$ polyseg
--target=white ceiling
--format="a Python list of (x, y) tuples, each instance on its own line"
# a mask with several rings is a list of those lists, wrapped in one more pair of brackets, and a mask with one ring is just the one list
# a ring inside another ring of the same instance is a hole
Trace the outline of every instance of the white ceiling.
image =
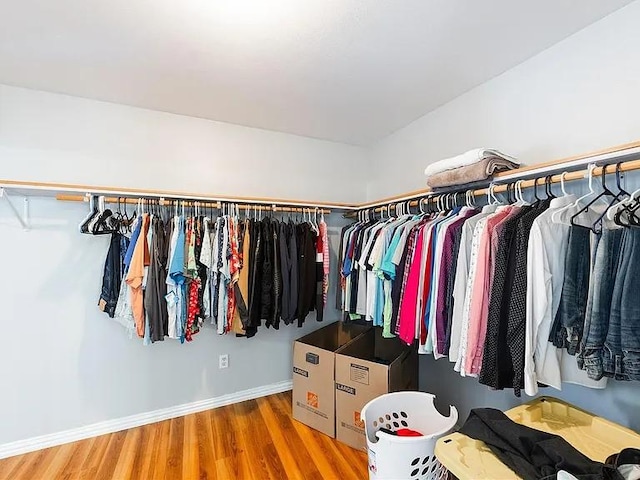
[(431, 110), (504, 71), (631, 1), (627, 0), (546, 0), (526, 1), (498, 0), (257, 0), (1, 0), (0, 5), (0, 83), (4, 83), (343, 142), (364, 145), (388, 135)]

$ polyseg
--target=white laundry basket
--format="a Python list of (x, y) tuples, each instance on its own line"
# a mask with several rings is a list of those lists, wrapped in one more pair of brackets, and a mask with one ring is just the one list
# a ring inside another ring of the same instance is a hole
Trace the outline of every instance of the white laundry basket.
[[(367, 403), (361, 412), (361, 417), (365, 424), (369, 462), (369, 480), (444, 480), (447, 476), (447, 471), (436, 458), (434, 454), (436, 440), (452, 430), (458, 419), (457, 409), (451, 405), (448, 417), (442, 416), (434, 406), (434, 395), (422, 392), (397, 392), (380, 396)], [(380, 427), (395, 431), (401, 428), (408, 428), (422, 433), (423, 437), (402, 437), (380, 432)]]

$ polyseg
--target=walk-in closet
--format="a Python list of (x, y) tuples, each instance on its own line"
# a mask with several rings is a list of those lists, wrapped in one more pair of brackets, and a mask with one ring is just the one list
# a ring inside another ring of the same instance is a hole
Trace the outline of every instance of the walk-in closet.
[(0, 480), (173, 480), (328, 479), (357, 480), (636, 479), (640, 468), (640, 126), (640, 0), (515, 2), (444, 0), (305, 1), (265, 0), (58, 2), (0, 0), (0, 263), (5, 271), (0, 280)]

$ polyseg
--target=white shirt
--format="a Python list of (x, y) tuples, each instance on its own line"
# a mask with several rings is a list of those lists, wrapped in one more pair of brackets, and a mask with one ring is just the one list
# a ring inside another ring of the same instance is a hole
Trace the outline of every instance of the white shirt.
[(473, 232), (469, 263), (469, 271), (466, 283), (465, 297), (461, 322), (461, 329), (459, 350), (458, 357), (454, 370), (460, 372), (461, 376), (466, 376), (465, 366), (465, 362), (467, 350), (468, 333), (470, 320), (470, 313), (471, 299), (473, 288), (473, 283), (476, 275), (481, 233), (486, 225), (488, 219), (488, 215), (479, 220), (476, 225)]
[(359, 277), (356, 313), (362, 315), (367, 319), (367, 312), (370, 311), (367, 307), (367, 302), (370, 294), (373, 294), (371, 290), (374, 277), (372, 272), (368, 270), (365, 261), (375, 242), (376, 238), (376, 233), (385, 225), (381, 223), (369, 227), (365, 235), (364, 245), (362, 249), (361, 254), (357, 261), (358, 267), (358, 273)]

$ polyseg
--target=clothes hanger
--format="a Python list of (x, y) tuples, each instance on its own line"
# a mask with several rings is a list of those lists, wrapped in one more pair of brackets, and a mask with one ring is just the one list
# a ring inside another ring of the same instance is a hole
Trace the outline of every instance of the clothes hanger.
[(535, 201), (533, 202), (531, 206), (535, 208), (539, 206), (542, 200), (538, 195), (538, 182), (539, 178), (537, 177), (535, 178), (534, 179), (534, 186), (533, 193)]
[(607, 204), (607, 210), (611, 205), (611, 204), (619, 199), (614, 194), (606, 185), (606, 165), (602, 169), (601, 182), (602, 180), (602, 191), (594, 197), (583, 207), (572, 216), (570, 221), (572, 226), (582, 226), (590, 229), (595, 233), (601, 233), (601, 227), (602, 219), (606, 213), (606, 210), (596, 218), (594, 222), (589, 224), (582, 224), (577, 222), (577, 218), (582, 214), (588, 212), (591, 207), (598, 201), (607, 197), (612, 197), (613, 201)]
[(517, 200), (516, 205), (520, 207), (526, 206), (530, 205), (529, 204), (524, 197), (522, 188), (523, 180), (519, 180), (516, 184), (515, 188)]
[(552, 175), (548, 175), (545, 179), (545, 188), (547, 196), (547, 199), (550, 200), (557, 198), (552, 189)]
[(581, 205), (591, 197), (596, 194), (596, 192), (593, 186), (593, 171), (596, 167), (595, 164), (589, 164), (587, 171), (588, 185), (589, 191), (574, 201), (552, 213), (551, 218), (553, 223), (559, 223), (567, 225), (571, 225), (570, 219), (573, 212), (581, 209)]
[(105, 207), (105, 202), (106, 198), (102, 195), (99, 199), (99, 205), (100, 214), (96, 222), (92, 227), (91, 232), (94, 235), (101, 235), (115, 233), (118, 231), (115, 224), (108, 220), (112, 219), (113, 212)]
[(622, 199), (629, 195), (629, 194), (620, 187), (619, 168), (620, 162), (616, 166), (616, 185), (619, 191), (615, 194), (608, 189), (605, 184), (606, 172), (607, 166), (602, 166), (602, 180), (603, 190), (606, 190), (611, 199), (605, 211), (593, 222), (592, 229), (595, 233), (600, 233), (602, 230), (602, 224), (611, 207)]
[(491, 184), (490, 186), (490, 190), (491, 196), (493, 200), (493, 204), (496, 205), (500, 205), (501, 203), (501, 202), (497, 197), (495, 194), (495, 189), (497, 185), (495, 184)]
[(562, 192), (565, 197), (569, 196), (569, 194), (566, 189), (565, 184), (565, 175), (569, 172), (563, 171), (560, 177), (561, 189)]
[(89, 224), (96, 214), (98, 214), (98, 210), (96, 204), (96, 200), (94, 196), (87, 194), (89, 198), (89, 213), (79, 225), (78, 227), (80, 232), (85, 234), (90, 233), (88, 229)]
[(466, 193), (466, 203), (469, 208), (475, 208), (476, 204), (475, 199), (475, 191), (471, 190), (467, 190)]
[(607, 210), (607, 219), (613, 221), (618, 225), (627, 227), (631, 226), (631, 222), (627, 223), (622, 221), (624, 219), (630, 219), (633, 217), (638, 218), (635, 214), (634, 201), (636, 206), (638, 205), (637, 196), (640, 195), (640, 189), (630, 194), (625, 190), (621, 186), (620, 170), (621, 162), (617, 163), (615, 172), (616, 176), (616, 185), (620, 193), (627, 197), (615, 204)]
[(515, 190), (515, 184), (513, 183), (508, 183), (506, 186), (506, 201), (508, 205), (513, 205), (515, 202), (514, 194)]
[(423, 201), (424, 199), (422, 197), (418, 199), (418, 208), (421, 215), (425, 215), (426, 211), (425, 213), (423, 206)]
[(318, 212), (319, 208), (316, 206), (314, 210), (314, 223), (313, 221), (314, 228), (317, 234), (319, 234), (319, 230), (318, 219)]
[(126, 221), (122, 211), (121, 197), (117, 197), (117, 210), (113, 213), (114, 218), (118, 223), (119, 228), (117, 229), (121, 233), (125, 233)]

